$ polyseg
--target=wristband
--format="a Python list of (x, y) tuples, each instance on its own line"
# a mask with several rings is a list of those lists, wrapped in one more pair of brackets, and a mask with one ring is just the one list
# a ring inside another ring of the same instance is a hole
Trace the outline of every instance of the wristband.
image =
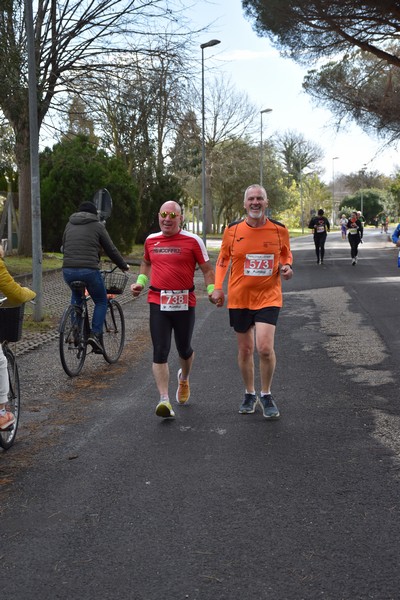
[(215, 288), (215, 285), (214, 284), (210, 284), (208, 285), (207, 286), (207, 291), (208, 295), (211, 295), (213, 292)]
[(136, 283), (142, 285), (143, 289), (145, 287), (148, 281), (148, 277), (144, 274), (139, 274), (137, 278), (137, 279)]

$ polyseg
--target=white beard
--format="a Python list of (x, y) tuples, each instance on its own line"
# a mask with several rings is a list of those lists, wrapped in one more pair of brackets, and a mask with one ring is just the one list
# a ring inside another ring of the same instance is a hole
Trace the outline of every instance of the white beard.
[(261, 209), (257, 210), (251, 210), (251, 208), (248, 212), (248, 216), (253, 219), (259, 219), (263, 217), (264, 213), (265, 212)]

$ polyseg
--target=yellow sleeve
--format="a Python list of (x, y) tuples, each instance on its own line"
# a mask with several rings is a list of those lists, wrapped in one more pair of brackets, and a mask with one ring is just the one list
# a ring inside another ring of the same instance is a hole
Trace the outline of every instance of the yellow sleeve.
[(8, 300), (8, 304), (21, 304), (33, 299), (36, 297), (36, 293), (32, 290), (26, 287), (23, 287), (18, 284), (9, 273), (3, 260), (0, 258), (0, 291)]

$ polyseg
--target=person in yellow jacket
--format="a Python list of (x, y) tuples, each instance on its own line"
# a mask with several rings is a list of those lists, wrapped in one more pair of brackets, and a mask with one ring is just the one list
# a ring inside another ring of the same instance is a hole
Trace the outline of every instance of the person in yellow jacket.
[[(8, 271), (3, 259), (4, 253), (2, 246), (0, 244), (0, 291), (7, 299), (7, 305), (19, 305), (29, 301), (36, 297), (36, 293), (29, 288), (20, 286), (13, 278)], [(6, 405), (8, 400), (9, 385), (7, 367), (7, 360), (3, 352), (2, 347), (0, 343), (0, 430), (4, 430), (11, 426), (15, 422), (15, 418), (12, 413), (6, 410)]]

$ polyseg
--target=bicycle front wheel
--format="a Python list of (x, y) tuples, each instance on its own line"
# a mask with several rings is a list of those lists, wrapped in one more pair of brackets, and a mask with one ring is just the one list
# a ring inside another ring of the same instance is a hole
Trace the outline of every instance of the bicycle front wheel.
[(84, 318), (81, 308), (75, 305), (70, 305), (65, 311), (60, 324), (59, 349), (61, 362), (64, 370), (68, 376), (73, 377), (78, 376), (83, 367), (86, 358), (87, 346), (84, 337)]
[(104, 355), (105, 360), (110, 364), (117, 362), (121, 355), (124, 346), (125, 336), (125, 322), (122, 309), (119, 303), (115, 299), (108, 300), (106, 317), (104, 323), (103, 339)]
[(4, 353), (7, 360), (7, 366), (9, 383), (9, 387), (7, 409), (14, 415), (15, 421), (7, 430), (0, 430), (0, 446), (5, 449), (9, 449), (14, 442), (16, 435), (19, 421), (20, 411), (20, 386), (18, 369), (15, 357), (12, 351), (8, 348), (3, 347)]

